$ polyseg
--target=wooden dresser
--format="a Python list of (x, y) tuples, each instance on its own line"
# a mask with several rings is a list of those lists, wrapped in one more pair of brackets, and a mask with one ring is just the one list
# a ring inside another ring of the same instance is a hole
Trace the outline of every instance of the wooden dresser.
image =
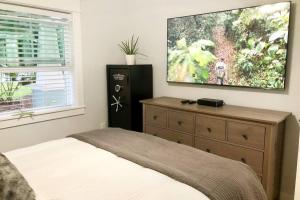
[(252, 167), (259, 177), (267, 193), (269, 200), (277, 199), (279, 194), (282, 149), (283, 141), (285, 120), (291, 113), (268, 110), (226, 105), (220, 108), (186, 104), (181, 104), (181, 99), (166, 97), (159, 98), (151, 99), (141, 101), (143, 104), (143, 129), (146, 133), (179, 143), (195, 147), (204, 151), (243, 162)]

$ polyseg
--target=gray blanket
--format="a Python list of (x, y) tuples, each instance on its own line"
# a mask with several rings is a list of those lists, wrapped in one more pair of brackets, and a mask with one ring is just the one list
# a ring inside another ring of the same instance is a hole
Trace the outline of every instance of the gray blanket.
[(4, 155), (0, 154), (0, 200), (35, 200), (35, 195), (32, 189), (24, 178), (19, 172), (16, 168)]
[(85, 133), (72, 135), (72, 137), (100, 148), (111, 152), (121, 157), (145, 167), (150, 168), (175, 179), (176, 180), (191, 186), (200, 191), (212, 200), (266, 200), (267, 198), (264, 190), (254, 171), (249, 167), (239, 162), (227, 159), (198, 150), (194, 148), (178, 144), (162, 139), (145, 134), (119, 129), (108, 128), (110, 129), (97, 130)]

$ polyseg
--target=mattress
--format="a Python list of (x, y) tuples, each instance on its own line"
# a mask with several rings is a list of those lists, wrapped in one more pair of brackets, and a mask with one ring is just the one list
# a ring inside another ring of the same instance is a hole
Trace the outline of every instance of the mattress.
[(146, 168), (119, 157), (109, 152), (72, 138), (63, 138), (65, 139), (56, 140), (29, 147), (8, 152), (4, 154), (18, 169), (28, 182), (35, 192), (38, 200), (83, 200), (87, 199), (92, 200), (96, 199), (107, 200), (180, 200), (186, 199), (193, 200), (210, 200), (204, 194), (189, 186), (153, 170)]

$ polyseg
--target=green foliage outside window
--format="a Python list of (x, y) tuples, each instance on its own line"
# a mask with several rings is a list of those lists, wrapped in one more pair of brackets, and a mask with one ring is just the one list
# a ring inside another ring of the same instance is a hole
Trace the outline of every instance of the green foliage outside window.
[[(4, 18), (0, 20), (0, 68), (36, 67), (40, 64), (42, 66), (51, 62), (65, 64), (64, 30), (63, 26), (47, 26), (32, 22), (21, 22), (16, 20), (12, 20)], [(11, 103), (33, 93), (30, 84), (36, 83), (36, 72), (31, 72), (29, 73), (4, 73), (0, 74), (0, 102), (6, 103), (11, 102)], [(41, 38), (43, 42), (39, 42)], [(48, 49), (50, 45), (52, 49)]]

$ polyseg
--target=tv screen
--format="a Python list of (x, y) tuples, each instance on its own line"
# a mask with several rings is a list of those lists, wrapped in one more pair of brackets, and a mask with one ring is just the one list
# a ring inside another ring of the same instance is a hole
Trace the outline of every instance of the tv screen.
[(168, 65), (167, 82), (195, 83), (209, 85), (215, 85), (234, 86), (258, 88), (271, 89), (285, 89), (285, 84), (289, 23), (291, 2), (285, 2), (266, 5), (205, 14), (172, 18), (168, 19)]

